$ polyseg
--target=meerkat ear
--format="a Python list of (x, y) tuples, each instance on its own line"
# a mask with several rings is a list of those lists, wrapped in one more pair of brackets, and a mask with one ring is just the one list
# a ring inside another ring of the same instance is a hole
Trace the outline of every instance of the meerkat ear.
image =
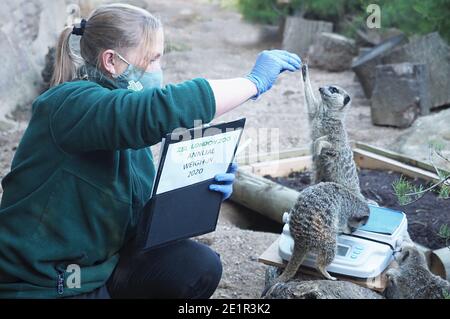
[(349, 96), (347, 94), (344, 99), (344, 106), (348, 104), (350, 101), (351, 100)]
[(410, 256), (410, 252), (409, 250), (405, 250), (407, 251), (403, 252), (400, 258), (400, 262), (405, 262), (408, 257)]

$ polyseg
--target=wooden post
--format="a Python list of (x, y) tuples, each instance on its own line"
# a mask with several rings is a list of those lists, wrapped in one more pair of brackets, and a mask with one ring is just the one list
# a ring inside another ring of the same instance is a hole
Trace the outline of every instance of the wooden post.
[(286, 22), (284, 31), (282, 47), (286, 50), (290, 51), (299, 55), (303, 57), (307, 55), (309, 47), (317, 36), (319, 34), (322, 32), (332, 32), (333, 24), (329, 22), (303, 19), (302, 17), (296, 16), (291, 16), (286, 18)]
[(445, 247), (440, 249), (432, 251), (430, 257), (430, 270), (435, 274), (449, 281), (450, 281), (450, 249), (449, 247)]

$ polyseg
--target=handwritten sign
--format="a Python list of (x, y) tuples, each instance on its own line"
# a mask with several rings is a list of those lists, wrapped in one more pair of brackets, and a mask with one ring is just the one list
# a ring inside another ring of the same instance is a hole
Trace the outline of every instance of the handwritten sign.
[(215, 174), (221, 174), (226, 172), (234, 154), (242, 130), (235, 130), (211, 136), (202, 137), (179, 142), (169, 145), (156, 194), (159, 194), (214, 178)]

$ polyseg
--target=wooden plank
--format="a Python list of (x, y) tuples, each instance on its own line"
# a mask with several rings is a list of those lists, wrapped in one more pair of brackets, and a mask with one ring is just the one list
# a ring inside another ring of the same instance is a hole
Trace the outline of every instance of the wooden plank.
[[(361, 149), (373, 153), (384, 156), (388, 158), (396, 160), (403, 163), (435, 173), (435, 169), (431, 164), (423, 162), (401, 154), (388, 150), (360, 142), (353, 142), (353, 148)], [(450, 173), (440, 167), (437, 168), (446, 174)]]
[(302, 156), (300, 157), (296, 157), (279, 160), (266, 162), (262, 163), (256, 163), (251, 165), (253, 168), (253, 173), (262, 176), (268, 175), (273, 176), (288, 176), (291, 172), (298, 171), (306, 170), (312, 167), (312, 156)]
[[(308, 148), (294, 148), (289, 150), (278, 152), (271, 152), (259, 154), (239, 154), (236, 158), (237, 163), (243, 165), (247, 165), (262, 162), (273, 161), (296, 157), (299, 157), (309, 155), (310, 152)], [(244, 150), (241, 152), (245, 152)]]
[(356, 164), (360, 167), (369, 169), (388, 170), (394, 171), (405, 175), (412, 178), (421, 178), (427, 181), (435, 182), (435, 183), (439, 181), (439, 177), (438, 175), (427, 170), (421, 169), (381, 155), (375, 154), (371, 152), (360, 149), (354, 149), (354, 157)]
[[(350, 281), (351, 282), (361, 286), (367, 288), (380, 292), (384, 291), (386, 287), (387, 283), (385, 274), (388, 269), (393, 265), (391, 264), (385, 271), (378, 276), (373, 278), (364, 279), (334, 274), (333, 275), (340, 280)], [(258, 259), (259, 262), (272, 266), (283, 268), (286, 266), (287, 262), (283, 260), (280, 256), (278, 252), (279, 238), (270, 245), (268, 249), (262, 253)], [(318, 278), (322, 278), (322, 275), (315, 270), (308, 267), (302, 267), (298, 270), (303, 273), (314, 276)]]

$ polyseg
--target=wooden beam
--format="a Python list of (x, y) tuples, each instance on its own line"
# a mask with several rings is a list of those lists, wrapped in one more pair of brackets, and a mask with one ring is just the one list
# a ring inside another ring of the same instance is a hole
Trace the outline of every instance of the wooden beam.
[[(396, 160), (403, 163), (435, 173), (435, 169), (431, 164), (423, 162), (395, 152), (378, 147), (367, 144), (360, 142), (353, 142), (353, 148), (364, 150), (376, 154), (392, 159)], [(449, 172), (445, 170), (440, 167), (437, 168), (445, 174), (449, 174)]]
[(308, 148), (294, 148), (289, 150), (278, 152), (268, 152), (260, 154), (240, 154), (236, 156), (236, 160), (239, 164), (244, 165), (248, 165), (261, 162), (273, 161), (309, 155), (310, 152)]
[(312, 156), (302, 156), (300, 157), (288, 158), (279, 160), (260, 163), (256, 163), (251, 165), (253, 169), (253, 173), (262, 176), (268, 175), (273, 176), (288, 176), (290, 173), (295, 172), (311, 169), (312, 165)]
[(364, 150), (356, 148), (354, 151), (354, 158), (356, 163), (359, 167), (368, 169), (389, 170), (397, 172), (403, 174), (412, 178), (421, 178), (427, 181), (435, 182), (435, 183), (439, 181), (439, 176), (436, 174), (424, 169), (415, 167), (387, 157), (380, 155)]

